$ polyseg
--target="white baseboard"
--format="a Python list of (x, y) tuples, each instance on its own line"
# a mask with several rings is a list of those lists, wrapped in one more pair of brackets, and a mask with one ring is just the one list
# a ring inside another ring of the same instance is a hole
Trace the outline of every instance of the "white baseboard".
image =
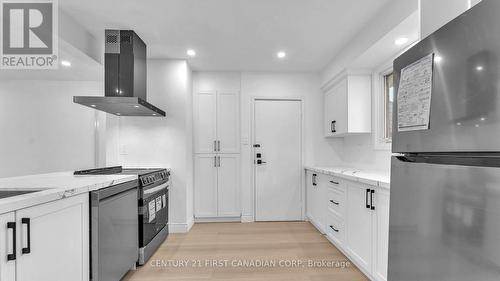
[(241, 218), (241, 222), (244, 223), (250, 223), (255, 222), (255, 220), (253, 216), (254, 215), (242, 215)]
[(185, 223), (172, 223), (170, 222), (168, 223), (169, 227), (169, 232), (172, 233), (187, 233), (192, 227), (194, 223), (194, 220), (192, 219)]
[(241, 222), (241, 217), (209, 217), (205, 218), (195, 218), (194, 221), (196, 223), (208, 223), (227, 222)]

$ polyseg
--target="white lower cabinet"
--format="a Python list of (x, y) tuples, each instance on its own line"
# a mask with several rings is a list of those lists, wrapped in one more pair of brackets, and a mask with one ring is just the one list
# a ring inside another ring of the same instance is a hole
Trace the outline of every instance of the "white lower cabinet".
[[(0, 234), (0, 240), (4, 242), (0, 248), (1, 261), (0, 266), (0, 281), (29, 281), (40, 280), (63, 281), (69, 280), (82, 281), (89, 281), (89, 197), (86, 193), (80, 195), (43, 204), (1, 215), (0, 220), (3, 230)], [(14, 246), (13, 234), (12, 223), (15, 224), (16, 237)], [(8, 260), (7, 256), (13, 253), (15, 248), (15, 259)]]
[(372, 281), (387, 281), (389, 219), (389, 206), (390, 192), (386, 189), (361, 183), (356, 181), (346, 180), (325, 174), (307, 171), (306, 176), (306, 194), (307, 198), (306, 213), (308, 218), (319, 231), (325, 234), (328, 239), (354, 262), (358, 268), (366, 274)]
[(383, 189), (377, 189), (374, 195), (375, 207), (374, 220), (373, 251), (374, 249), (373, 258), (374, 262), (373, 267), (373, 275), (376, 281), (387, 281), (388, 259), (389, 228), (390, 191)]
[(240, 201), (239, 176), (239, 154), (197, 154), (195, 157), (195, 213), (195, 218), (212, 218), (239, 217), (241, 214)]
[(371, 189), (365, 186), (352, 182), (348, 182), (347, 201), (347, 236), (346, 243), (347, 249), (353, 259), (364, 269), (370, 269), (372, 265), (372, 240), (373, 214), (370, 203)]

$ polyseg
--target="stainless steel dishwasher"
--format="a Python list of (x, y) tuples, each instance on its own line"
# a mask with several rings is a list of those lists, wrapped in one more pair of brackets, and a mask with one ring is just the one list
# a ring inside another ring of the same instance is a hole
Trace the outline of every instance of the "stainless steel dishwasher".
[(135, 180), (95, 191), (90, 193), (91, 206), (90, 211), (91, 250), (90, 248), (91, 265), (90, 274), (92, 281), (118, 281), (126, 274), (128, 270), (134, 267), (138, 259), (138, 211), (137, 207), (138, 195), (138, 181)]

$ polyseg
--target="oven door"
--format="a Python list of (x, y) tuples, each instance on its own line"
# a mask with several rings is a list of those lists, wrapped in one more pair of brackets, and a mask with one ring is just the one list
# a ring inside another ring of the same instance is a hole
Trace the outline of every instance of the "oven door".
[(143, 188), (142, 194), (142, 198), (139, 203), (140, 208), (139, 213), (140, 228), (139, 235), (139, 247), (141, 248), (146, 246), (163, 228), (167, 226), (168, 220), (168, 194), (169, 182), (167, 181), (159, 185)]

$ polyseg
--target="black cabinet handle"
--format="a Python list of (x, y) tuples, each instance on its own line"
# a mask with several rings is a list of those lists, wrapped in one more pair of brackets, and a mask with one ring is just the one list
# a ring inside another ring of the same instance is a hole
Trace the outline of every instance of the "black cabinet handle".
[(9, 261), (16, 260), (16, 223), (14, 222), (8, 222), (7, 224), (7, 228), (10, 229), (12, 229), (13, 236), (12, 249), (13, 249), (12, 254), (8, 254), (7, 256), (7, 260)]
[(217, 151), (220, 152), (220, 140), (217, 140)]
[(336, 205), (339, 205), (339, 203), (332, 200), (329, 200), (330, 202)]
[(375, 190), (371, 190), (370, 202), (371, 210), (375, 210), (375, 206), (373, 204), (373, 196), (375, 192)]
[(337, 185), (339, 185), (339, 182), (336, 182), (331, 180), (330, 183)]
[(331, 124), (331, 132), (334, 133), (336, 132), (336, 121), (332, 121)]
[(328, 226), (334, 231), (338, 233), (340, 231), (336, 229), (332, 226), (332, 225)]
[(31, 233), (30, 218), (22, 218), (21, 221), (22, 224), (26, 224), (27, 226), (27, 247), (23, 247), (22, 249), (22, 253), (25, 254), (31, 253)]
[(366, 189), (366, 193), (365, 200), (366, 208), (369, 209), (371, 208), (370, 204), (368, 202), (368, 198), (370, 194), (371, 189), (370, 191), (370, 189)]
[(216, 140), (212, 141), (214, 142), (214, 147), (213, 145), (214, 152), (217, 152), (217, 141)]
[(313, 174), (312, 177), (312, 185), (315, 186), (317, 185), (316, 180), (317, 174)]

